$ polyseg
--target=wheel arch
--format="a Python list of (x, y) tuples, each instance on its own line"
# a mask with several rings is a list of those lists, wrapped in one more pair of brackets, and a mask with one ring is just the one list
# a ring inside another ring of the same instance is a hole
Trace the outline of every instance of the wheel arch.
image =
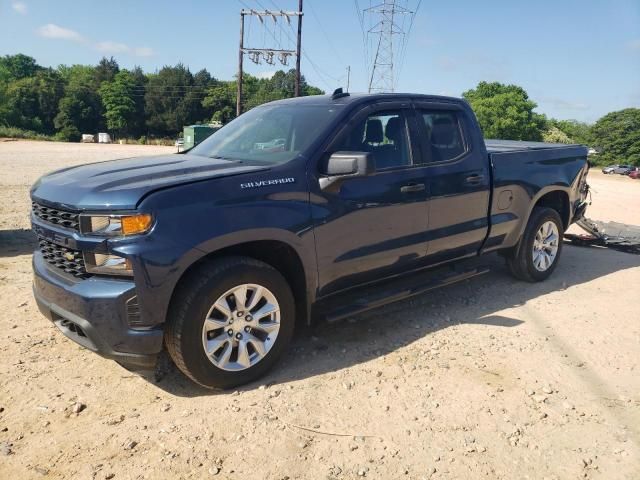
[(264, 262), (277, 270), (284, 276), (291, 288), (294, 297), (296, 309), (296, 323), (301, 322), (308, 324), (310, 320), (309, 308), (314, 298), (312, 294), (315, 290), (315, 282), (310, 271), (314, 266), (305, 265), (305, 256), (300, 254), (299, 250), (286, 241), (262, 238), (264, 239), (253, 239), (235, 243), (224, 244), (203, 254), (183, 271), (175, 285), (172, 292), (169, 306), (173, 303), (180, 284), (186, 278), (203, 265), (213, 260), (230, 256), (240, 256), (247, 257)]
[(570, 204), (568, 188), (560, 187), (556, 185), (551, 185), (542, 189), (531, 199), (527, 213), (522, 219), (520, 224), (517, 238), (520, 239), (524, 233), (535, 207), (539, 206), (552, 208), (558, 212), (563, 222), (564, 229), (568, 228), (570, 221)]
[(534, 207), (547, 207), (556, 210), (562, 219), (564, 231), (569, 227), (571, 217), (571, 212), (569, 195), (567, 191), (559, 189), (555, 189), (542, 194), (533, 202), (529, 214), (529, 218)]

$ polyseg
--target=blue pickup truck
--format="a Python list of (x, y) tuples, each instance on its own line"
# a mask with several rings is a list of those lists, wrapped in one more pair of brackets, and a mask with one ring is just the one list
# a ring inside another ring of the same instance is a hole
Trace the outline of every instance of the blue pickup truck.
[(511, 272), (519, 279), (532, 282), (546, 279), (558, 265), (564, 230), (585, 213), (587, 191), (587, 150), (584, 146), (485, 140), (469, 105), (461, 99), (409, 94), (351, 95), (337, 91), (332, 95), (282, 100), (254, 108), (222, 128), (198, 146), (182, 154), (109, 161), (63, 169), (44, 176), (32, 188), (32, 225), (40, 246), (33, 254), (34, 294), (40, 309), (68, 338), (132, 369), (153, 368), (165, 348), (177, 366), (196, 383), (209, 388), (228, 388), (254, 380), (270, 369), (286, 348), (296, 324), (307, 324), (318, 319), (335, 320), (483, 273), (476, 257), (497, 251), (504, 256)]

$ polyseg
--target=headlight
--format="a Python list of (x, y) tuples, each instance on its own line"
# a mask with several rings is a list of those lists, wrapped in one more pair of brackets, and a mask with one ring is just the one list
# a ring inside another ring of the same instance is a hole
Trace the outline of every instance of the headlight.
[(149, 214), (137, 214), (133, 215), (81, 215), (80, 220), (81, 229), (82, 233), (93, 235), (112, 236), (125, 236), (145, 233), (152, 227), (152, 216)]
[(84, 255), (85, 268), (88, 273), (111, 275), (119, 275), (132, 276), (133, 273), (131, 264), (129, 260), (115, 255), (94, 253), (85, 252)]

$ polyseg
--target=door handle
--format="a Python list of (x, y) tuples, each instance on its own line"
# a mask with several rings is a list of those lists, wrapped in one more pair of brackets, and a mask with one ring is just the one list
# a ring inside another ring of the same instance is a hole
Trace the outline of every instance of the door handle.
[(401, 187), (400, 190), (403, 193), (417, 192), (424, 191), (425, 189), (425, 184), (421, 183), (411, 183), (409, 184)]
[(484, 175), (474, 174), (472, 174), (465, 179), (465, 183), (469, 185), (477, 185), (481, 184), (484, 180), (485, 179)]

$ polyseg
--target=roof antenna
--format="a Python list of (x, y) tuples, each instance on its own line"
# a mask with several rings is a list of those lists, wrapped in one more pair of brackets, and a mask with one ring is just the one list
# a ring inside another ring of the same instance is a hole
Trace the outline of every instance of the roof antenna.
[(347, 92), (343, 92), (343, 90), (340, 86), (340, 88), (335, 89), (331, 97), (333, 100), (348, 96), (351, 95)]

